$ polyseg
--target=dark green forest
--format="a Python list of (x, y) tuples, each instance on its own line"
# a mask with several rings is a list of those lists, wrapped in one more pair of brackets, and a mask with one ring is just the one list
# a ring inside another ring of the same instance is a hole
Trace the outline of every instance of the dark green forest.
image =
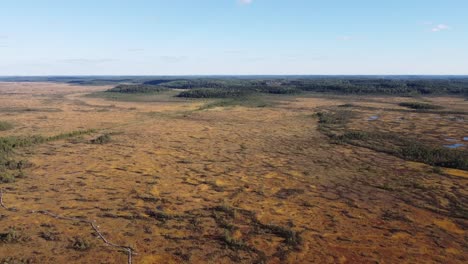
[(366, 95), (401, 95), (405, 96), (422, 95), (447, 95), (468, 96), (468, 76), (179, 76), (175, 77), (165, 76), (63, 76), (56, 77), (50, 76), (48, 77), (0, 77), (0, 81), (32, 82), (39, 81), (44, 81), (66, 83), (77, 85), (115, 85), (116, 87), (108, 91), (120, 93), (147, 93), (164, 91), (166, 89), (184, 89), (185, 91), (180, 93), (179, 97), (202, 98), (215, 98), (238, 97), (254, 93), (283, 94), (295, 94), (305, 92), (335, 94)]
[(151, 89), (156, 89), (148, 87), (158, 87), (172, 89), (185, 89), (177, 96), (192, 98), (218, 98), (239, 97), (256, 93), (279, 94), (296, 94), (305, 92), (339, 94), (362, 95), (402, 95), (406, 96), (419, 95), (449, 95), (468, 96), (468, 78), (432, 78), (419, 79), (411, 78), (403, 79), (391, 78), (368, 78), (344, 77), (340, 78), (336, 77), (320, 78), (295, 78), (245, 79), (233, 78), (202, 78), (169, 80), (165, 79), (152, 80), (143, 83), (143, 85), (125, 86), (125, 89), (115, 88), (111, 91), (127, 93), (134, 93), (140, 91), (144, 93)]

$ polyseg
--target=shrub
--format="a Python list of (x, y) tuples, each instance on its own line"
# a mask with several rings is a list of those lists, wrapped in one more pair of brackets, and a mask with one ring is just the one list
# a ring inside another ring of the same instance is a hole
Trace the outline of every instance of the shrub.
[(261, 224), (263, 228), (267, 230), (271, 233), (279, 236), (285, 239), (285, 243), (290, 246), (296, 247), (300, 244), (302, 240), (298, 233), (292, 230), (291, 229), (276, 225), (270, 224)]
[(222, 236), (222, 241), (230, 248), (235, 250), (238, 249), (243, 249), (248, 247), (245, 243), (245, 242), (239, 239), (234, 238), (229, 230), (225, 230), (224, 236)]
[(29, 264), (33, 263), (33, 261), (29, 259), (23, 259), (12, 257), (8, 257), (0, 259), (0, 264)]
[(4, 233), (0, 233), (0, 242), (7, 243), (18, 243), (24, 241), (28, 239), (21, 231), (17, 230), (14, 228), (10, 228)]
[(1, 171), (0, 172), (0, 183), (11, 183), (16, 181), (16, 177), (15, 176), (12, 172), (5, 170)]
[(93, 244), (89, 241), (83, 238), (78, 237), (74, 237), (71, 241), (71, 243), (70, 247), (75, 250), (80, 251), (86, 251), (92, 248), (93, 246)]
[(40, 237), (47, 241), (58, 241), (60, 240), (59, 233), (56, 232), (44, 231), (40, 233)]
[(110, 142), (111, 140), (111, 136), (109, 134), (105, 134), (103, 135), (102, 135), (96, 138), (91, 140), (91, 143), (94, 144), (106, 144)]

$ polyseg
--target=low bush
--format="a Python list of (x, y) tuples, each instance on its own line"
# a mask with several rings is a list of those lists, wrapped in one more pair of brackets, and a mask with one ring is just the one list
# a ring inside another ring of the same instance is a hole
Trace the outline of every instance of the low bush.
[(225, 231), (225, 232), (221, 239), (228, 247), (234, 250), (243, 249), (248, 248), (248, 247), (245, 243), (245, 242), (239, 239), (234, 238), (230, 231), (226, 230)]
[(93, 244), (89, 241), (83, 238), (77, 237), (75, 237), (71, 240), (70, 247), (73, 249), (77, 251), (86, 251), (90, 250), (93, 246)]
[(8, 257), (0, 259), (0, 264), (30, 264), (34, 263), (32, 260), (28, 259), (18, 258), (12, 257)]
[(16, 179), (15, 175), (11, 172), (7, 170), (0, 170), (0, 183), (11, 183), (16, 181)]
[(28, 238), (25, 234), (18, 230), (14, 228), (8, 228), (5, 233), (0, 233), (0, 242), (5, 243), (18, 243), (27, 240)]
[(111, 140), (111, 136), (109, 134), (105, 134), (100, 136), (99, 136), (96, 138), (91, 140), (91, 143), (94, 144), (106, 144), (110, 142)]

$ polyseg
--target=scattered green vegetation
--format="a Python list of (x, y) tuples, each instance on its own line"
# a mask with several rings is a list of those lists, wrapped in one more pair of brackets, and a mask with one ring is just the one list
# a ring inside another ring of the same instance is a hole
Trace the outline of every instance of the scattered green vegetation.
[(22, 242), (27, 240), (28, 238), (24, 233), (14, 228), (10, 228), (4, 233), (0, 233), (0, 242), (5, 243), (17, 243)]
[(19, 178), (25, 178), (25, 176), (22, 170), (12, 171), (8, 170), (0, 169), (0, 183), (10, 183), (14, 182)]
[(16, 136), (0, 137), (0, 183), (9, 183), (13, 182), (18, 178), (24, 178), (23, 169), (30, 167), (32, 164), (27, 161), (22, 160), (16, 161), (12, 158), (15, 149), (25, 147), (29, 147), (34, 145), (48, 142), (53, 141), (65, 139), (95, 132), (96, 131), (91, 129), (89, 130), (82, 130), (59, 134), (54, 136), (46, 137), (37, 135), (31, 136)]
[(40, 232), (40, 237), (47, 241), (58, 241), (60, 240), (59, 233), (57, 232), (45, 231)]
[[(273, 234), (284, 239), (284, 243), (292, 248), (296, 248), (300, 245), (302, 240), (299, 234), (290, 228), (284, 227), (278, 225), (270, 224), (265, 224), (259, 221), (255, 214), (250, 211), (245, 210), (241, 209), (237, 209), (227, 204), (223, 204), (212, 208), (214, 213), (213, 215), (217, 223), (222, 227), (228, 230), (233, 230), (237, 227), (227, 221), (228, 219), (232, 221), (237, 218), (242, 219), (242, 218), (249, 219), (256, 230), (255, 232), (262, 233), (268, 233)], [(227, 244), (236, 247), (242, 246), (245, 247), (245, 243), (241, 241), (233, 239), (230, 232), (226, 232), (223, 241)], [(217, 211), (223, 214), (223, 215), (216, 214)]]
[(146, 212), (147, 215), (159, 221), (164, 223), (165, 222), (168, 220), (176, 218), (177, 216), (172, 215), (162, 211), (158, 210), (152, 210), (148, 209)]
[(5, 121), (0, 121), (0, 131), (4, 131), (12, 129), (14, 127), (13, 124), (10, 123)]
[(317, 113), (319, 120), (319, 131), (327, 135), (336, 143), (345, 143), (368, 148), (377, 151), (382, 152), (396, 156), (406, 160), (421, 162), (434, 166), (446, 167), (467, 170), (468, 168), (468, 152), (464, 150), (450, 149), (419, 141), (418, 139), (412, 138), (394, 133), (374, 131), (370, 132), (351, 130), (346, 129), (346, 125), (355, 113), (348, 111), (336, 111), (334, 112), (321, 112)]
[(334, 112), (319, 112), (315, 115), (319, 118), (319, 123), (318, 130), (322, 133), (330, 137), (334, 137), (340, 131), (345, 129), (346, 124), (356, 115), (351, 111), (343, 110), (339, 110)]
[(214, 108), (219, 107), (233, 107), (237, 106), (259, 108), (271, 106), (274, 104), (272, 102), (263, 98), (258, 97), (254, 96), (248, 96), (250, 97), (246, 97), (231, 99), (222, 99), (215, 101), (206, 103), (206, 104), (202, 106), (197, 110), (205, 110)]
[(110, 142), (111, 140), (111, 136), (108, 134), (103, 134), (105, 135), (101, 135), (96, 138), (91, 140), (90, 142), (93, 144), (106, 144)]
[(0, 112), (5, 113), (15, 113), (34, 112), (61, 112), (64, 110), (57, 108), (39, 108), (21, 107), (0, 107)]
[(221, 239), (228, 247), (234, 250), (245, 249), (249, 249), (249, 248), (245, 243), (245, 242), (239, 239), (234, 238), (229, 230), (225, 230), (225, 232)]
[(281, 226), (270, 224), (263, 224), (259, 222), (257, 222), (263, 229), (268, 231), (269, 232), (285, 239), (285, 243), (289, 246), (293, 247), (297, 247), (301, 244), (302, 240), (298, 233), (288, 228), (286, 228)]
[(75, 237), (71, 240), (70, 247), (73, 249), (77, 251), (87, 251), (91, 249), (94, 245), (89, 241), (83, 238), (79, 237)]
[(393, 133), (379, 132), (347, 131), (343, 134), (332, 138), (340, 142), (347, 143), (363, 147), (390, 154), (399, 157), (403, 159), (425, 163), (434, 166), (446, 167), (459, 169), (468, 170), (468, 152), (463, 150), (451, 149), (432, 145), (432, 144), (421, 142), (414, 138), (410, 138)]
[(405, 102), (398, 105), (412, 109), (423, 110), (440, 109), (444, 108), (443, 107), (427, 103), (413, 102)]
[(435, 166), (432, 168), (432, 172), (438, 174), (442, 174), (444, 173), (441, 167)]
[(320, 112), (316, 114), (319, 118), (319, 122), (320, 124), (331, 125), (341, 125), (346, 123), (350, 118), (354, 117), (354, 113), (350, 111), (337, 111), (332, 113), (328, 112)]
[(8, 257), (0, 259), (0, 264), (29, 264), (33, 263), (33, 261), (29, 259), (18, 258), (12, 257)]
[(224, 204), (217, 206), (213, 208), (214, 211), (223, 212), (233, 218), (235, 218), (236, 214), (236, 209), (233, 207), (225, 203)]
[(61, 140), (78, 136), (92, 134), (90, 133), (94, 133), (97, 131), (94, 129), (90, 129), (86, 130), (80, 130), (64, 133), (59, 134), (55, 136), (47, 137), (46, 136), (44, 142), (47, 142)]
[(25, 147), (52, 141), (60, 140), (87, 134), (94, 133), (95, 131), (93, 128), (88, 130), (81, 130), (55, 135), (56, 136), (45, 137), (37, 135), (29, 136), (14, 136), (4, 137), (0, 138), (0, 152), (6, 153), (11, 151), (16, 148)]
[(400, 212), (396, 211), (388, 210), (384, 210), (383, 214), (382, 215), (382, 219), (386, 220), (399, 221), (407, 222), (410, 221), (405, 215)]

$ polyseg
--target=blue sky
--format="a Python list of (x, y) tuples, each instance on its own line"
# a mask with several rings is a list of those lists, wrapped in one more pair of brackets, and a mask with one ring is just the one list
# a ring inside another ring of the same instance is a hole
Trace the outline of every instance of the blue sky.
[(244, 74), (468, 74), (468, 1), (462, 0), (256, 0), (86, 0), (74, 1), (52, 0), (0, 0), (0, 75), (177, 75)]

